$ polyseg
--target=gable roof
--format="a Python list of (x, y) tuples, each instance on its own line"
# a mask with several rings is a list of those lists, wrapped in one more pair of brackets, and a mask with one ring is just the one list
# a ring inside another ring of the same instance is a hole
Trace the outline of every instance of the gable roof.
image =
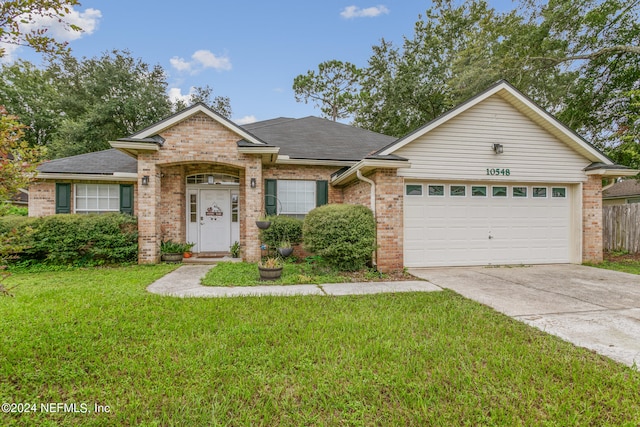
[(106, 150), (89, 153), (48, 161), (40, 165), (37, 169), (39, 173), (64, 173), (79, 174), (102, 175), (112, 175), (115, 173), (128, 173), (137, 174), (137, 160), (116, 149), (108, 149)]
[(486, 90), (431, 121), (423, 126), (379, 150), (376, 154), (387, 155), (392, 154), (397, 150), (417, 139), (492, 96), (500, 96), (529, 118), (580, 154), (593, 162), (598, 162), (608, 166), (614, 164), (609, 158), (580, 136), (526, 96), (505, 80), (500, 80)]
[(312, 159), (317, 160), (358, 161), (395, 140), (396, 138), (322, 118), (311, 116), (299, 119), (287, 118), (280, 118), (248, 124), (243, 127), (262, 140), (271, 145), (280, 147), (279, 157), (290, 159)]

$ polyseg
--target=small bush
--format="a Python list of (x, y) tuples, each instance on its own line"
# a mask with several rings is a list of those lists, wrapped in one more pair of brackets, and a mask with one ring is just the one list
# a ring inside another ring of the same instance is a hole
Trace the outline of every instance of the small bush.
[(306, 249), (322, 257), (329, 263), (343, 271), (354, 271), (363, 268), (371, 259), (371, 255), (375, 248), (375, 220), (370, 209), (360, 205), (334, 204), (319, 207), (309, 212), (304, 220), (303, 231), (304, 244)]
[(18, 255), (18, 263), (30, 260), (62, 265), (77, 264), (95, 264), (131, 262), (136, 260), (138, 247), (137, 242), (138, 235), (136, 218), (129, 215), (111, 213), (99, 215), (56, 215), (39, 218), (11, 217), (0, 217), (0, 242), (3, 242), (12, 230), (16, 230), (21, 237), (14, 244), (24, 248)]
[(281, 242), (286, 241), (293, 245), (301, 242), (302, 238), (302, 231), (303, 221), (296, 218), (283, 215), (276, 216), (271, 216), (266, 219), (271, 222), (270, 228), (261, 231), (261, 240), (272, 248), (279, 247)]
[(0, 203), (0, 216), (7, 216), (12, 215), (19, 216), (23, 216), (23, 217), (28, 215), (28, 207), (17, 206), (6, 203)]

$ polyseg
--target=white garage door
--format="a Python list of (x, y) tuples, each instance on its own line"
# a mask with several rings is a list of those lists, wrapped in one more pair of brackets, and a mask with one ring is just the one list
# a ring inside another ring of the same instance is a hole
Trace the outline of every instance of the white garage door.
[(558, 185), (540, 185), (450, 184), (407, 182), (405, 186), (404, 205), (404, 264), (409, 267), (557, 263), (566, 263), (570, 261), (570, 195), (571, 187)]

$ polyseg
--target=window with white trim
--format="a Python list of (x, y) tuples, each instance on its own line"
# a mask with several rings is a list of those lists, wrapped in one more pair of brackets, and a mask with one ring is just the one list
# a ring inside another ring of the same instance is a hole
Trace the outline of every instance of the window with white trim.
[(294, 180), (278, 180), (278, 200), (281, 205), (281, 209), (279, 213), (287, 215), (306, 215), (308, 212), (316, 207), (316, 181)]
[(408, 196), (422, 196), (423, 188), (421, 184), (407, 184), (405, 188), (406, 188), (405, 193)]
[(551, 191), (553, 199), (554, 198), (566, 198), (566, 188), (564, 187), (552, 187), (552, 191)]
[(431, 196), (443, 196), (445, 195), (444, 190), (444, 185), (428, 185), (428, 195)]
[(120, 212), (120, 186), (117, 184), (75, 184), (75, 213), (86, 214), (93, 213)]

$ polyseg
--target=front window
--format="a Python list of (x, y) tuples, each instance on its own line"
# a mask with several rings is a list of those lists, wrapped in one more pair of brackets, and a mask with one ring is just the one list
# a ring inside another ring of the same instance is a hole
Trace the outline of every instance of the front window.
[(308, 212), (316, 207), (316, 181), (290, 180), (278, 180), (278, 200), (281, 207), (280, 213), (287, 215), (306, 215)]
[(75, 193), (75, 212), (82, 214), (95, 213), (116, 212), (120, 212), (120, 193), (118, 184), (76, 184)]

